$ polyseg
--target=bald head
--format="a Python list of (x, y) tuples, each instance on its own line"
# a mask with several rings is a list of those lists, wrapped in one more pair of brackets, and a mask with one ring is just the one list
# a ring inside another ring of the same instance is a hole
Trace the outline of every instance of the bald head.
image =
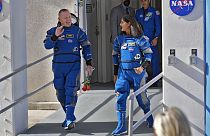
[(69, 27), (71, 26), (71, 15), (69, 11), (70, 10), (65, 9), (61, 9), (58, 14), (58, 19), (62, 26)]

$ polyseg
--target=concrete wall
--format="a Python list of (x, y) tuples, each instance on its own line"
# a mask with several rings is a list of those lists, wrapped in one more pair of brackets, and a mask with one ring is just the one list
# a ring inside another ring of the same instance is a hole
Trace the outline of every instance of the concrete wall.
[[(1, 13), (0, 14), (0, 45), (1, 49), (0, 50), (0, 76), (1, 78), (6, 75), (10, 73), (11, 73), (11, 45), (10, 26), (10, 12), (9, 7), (10, 9), (9, 0), (5, 0), (7, 1), (3, 1), (3, 9)], [(6, 107), (10, 102), (12, 97), (12, 84), (11, 79), (8, 79), (0, 83), (0, 109), (2, 109)], [(5, 118), (11, 120), (12, 116), (11, 108), (10, 110), (9, 110), (5, 112), (0, 115), (0, 133), (4, 135), (6, 135), (6, 133), (4, 129), (9, 129), (9, 131), (12, 131), (11, 126), (11, 125), (4, 121)], [(9, 59), (4, 59), (7, 58)]]
[[(162, 33), (163, 41), (163, 66), (164, 78), (163, 87), (164, 103), (169, 106), (176, 106), (182, 109), (187, 116), (191, 124), (192, 131), (194, 136), (199, 136), (204, 135), (204, 73), (204, 0), (195, 0), (195, 5), (194, 9), (191, 14), (183, 17), (180, 17), (172, 13), (170, 9), (169, 2), (162, 2), (162, 23), (163, 35)], [(198, 57), (196, 65), (190, 65), (190, 61), (191, 49), (195, 49), (194, 48), (198, 50)], [(169, 66), (168, 63), (168, 57), (171, 49), (175, 49), (176, 53), (176, 64)]]
[[(74, 5), (74, 1), (72, 0), (69, 1), (65, 0), (26, 0), (27, 4), (27, 7), (26, 12), (27, 10), (26, 19), (26, 27), (27, 33), (26, 31), (27, 45), (27, 63), (30, 63), (51, 53), (52, 51), (53, 50), (49, 51), (44, 48), (43, 41), (46, 35), (46, 31), (57, 24), (57, 14), (60, 9), (65, 8), (69, 9), (72, 13), (75, 10)], [(33, 90), (52, 80), (53, 80), (53, 76), (52, 72), (51, 63), (52, 58), (49, 59), (44, 61), (40, 63), (29, 69), (28, 70), (28, 90)], [(45, 89), (36, 95), (31, 97), (30, 99), (30, 103), (37, 102), (57, 102), (53, 85), (51, 85), (51, 86)]]

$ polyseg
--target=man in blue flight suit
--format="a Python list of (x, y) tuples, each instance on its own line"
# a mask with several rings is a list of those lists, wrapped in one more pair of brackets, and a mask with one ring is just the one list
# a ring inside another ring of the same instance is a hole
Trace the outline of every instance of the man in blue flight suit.
[(74, 112), (77, 101), (77, 92), (80, 87), (80, 74), (81, 64), (80, 47), (82, 47), (82, 52), (83, 56), (86, 61), (87, 66), (86, 68), (88, 75), (92, 75), (92, 68), (91, 63), (92, 57), (90, 45), (91, 45), (87, 38), (87, 35), (79, 27), (72, 24), (71, 20), (71, 16), (70, 12), (66, 9), (61, 9), (58, 14), (59, 26), (54, 27), (47, 31), (47, 35), (44, 41), (44, 45), (46, 49), (54, 49), (54, 54), (52, 64), (54, 75), (54, 87), (55, 87), (58, 100), (61, 104), (63, 109), (66, 114), (66, 118), (62, 125), (65, 130), (69, 130), (75, 127), (75, 123), (76, 119)]
[(161, 26), (160, 15), (159, 11), (150, 6), (150, 0), (140, 0), (142, 5), (142, 8), (138, 9), (136, 12), (135, 17), (138, 23), (142, 26), (145, 37), (146, 35), (149, 39), (149, 41), (151, 44), (152, 45), (151, 48), (153, 52), (152, 56), (152, 60), (151, 64), (152, 68), (152, 79), (160, 73), (160, 55), (158, 51), (158, 45), (157, 47), (158, 39), (159, 35), (160, 37), (161, 30)]
[[(150, 44), (146, 38), (142, 35), (142, 31), (138, 26), (136, 21), (131, 16), (127, 15), (122, 18), (120, 25), (122, 29), (121, 30), (124, 34), (117, 37), (114, 42), (113, 51), (112, 56), (113, 54), (114, 70), (114, 75), (118, 75), (118, 77), (115, 86), (116, 95), (117, 99), (116, 104), (116, 108), (118, 120), (118, 124), (116, 128), (112, 133), (112, 135), (118, 135), (126, 133), (126, 101), (128, 96), (130, 92), (130, 87), (133, 86), (134, 88), (134, 92), (140, 88), (142, 79), (144, 78), (146, 66), (150, 65), (152, 55), (152, 51), (150, 47)], [(136, 96), (138, 104), (143, 110), (145, 114), (150, 111), (150, 102), (147, 96), (146, 91), (143, 92)], [(148, 127), (152, 127), (153, 123), (153, 119), (152, 115), (147, 118)], [(141, 58), (144, 56), (144, 59)]]

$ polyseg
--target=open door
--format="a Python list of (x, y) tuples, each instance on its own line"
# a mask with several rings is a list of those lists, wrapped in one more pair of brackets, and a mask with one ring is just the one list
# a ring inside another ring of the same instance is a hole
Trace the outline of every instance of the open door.
[(106, 8), (110, 6), (110, 0), (102, 1), (104, 0), (87, 0), (86, 6), (87, 22), (87, 33), (89, 37), (90, 41), (93, 45), (93, 64), (95, 68), (95, 70), (92, 77), (92, 82), (98, 82), (103, 83), (112, 81), (112, 47), (110, 44), (110, 36), (109, 21), (109, 17), (110, 9), (106, 10), (108, 9)]
[[(95, 69), (93, 73), (92, 80), (92, 82), (97, 82), (104, 83), (108, 82), (113, 81), (112, 54), (112, 46), (113, 46), (110, 42), (110, 13), (112, 8), (120, 4), (122, 0), (87, 0), (86, 3), (87, 26), (87, 33), (91, 43), (93, 44), (93, 49), (92, 47), (93, 53), (93, 61)], [(151, 5), (161, 12), (161, 0), (151, 0)], [(135, 9), (140, 8), (141, 6), (139, 0), (135, 1), (131, 1), (131, 6)], [(159, 40), (159, 50), (161, 54), (162, 47), (161, 40)]]
[(87, 23), (87, 34), (89, 39), (93, 46), (92, 45), (93, 59), (93, 65), (95, 68), (95, 69), (92, 76), (92, 82), (98, 82), (98, 75), (99, 77), (98, 72), (98, 37), (99, 33), (98, 29), (97, 14), (97, 0), (87, 0), (86, 3), (86, 7)]

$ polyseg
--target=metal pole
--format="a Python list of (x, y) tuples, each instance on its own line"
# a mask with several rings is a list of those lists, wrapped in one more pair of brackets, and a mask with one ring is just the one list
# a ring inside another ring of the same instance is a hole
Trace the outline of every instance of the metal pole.
[(147, 113), (142, 117), (140, 121), (136, 122), (133, 126), (133, 131), (135, 131), (147, 118), (151, 115), (153, 115), (151, 114), (158, 110), (162, 107), (163, 107), (163, 104), (161, 103)]
[(143, 86), (138, 89), (138, 90), (134, 92), (135, 97), (136, 96), (143, 92), (143, 91), (149, 87), (154, 83), (159, 80), (159, 79), (163, 77), (163, 72), (160, 73), (160, 74), (155, 77)]
[(0, 82), (1, 82), (7, 79), (20, 72), (36, 64), (37, 64), (42, 61), (54, 55), (52, 54), (54, 53), (50, 54), (38, 60), (36, 60), (36, 61), (26, 65), (24, 65), (19, 68), (18, 68), (13, 72), (1, 78), (0, 77)]
[(128, 132), (128, 136), (132, 136), (133, 134), (133, 113), (134, 105), (133, 107), (134, 103), (134, 94), (132, 93), (129, 98), (129, 121)]
[(23, 96), (20, 98), (16, 100), (11, 104), (4, 108), (5, 109), (0, 110), (0, 114), (4, 113), (4, 112), (13, 107), (27, 98), (39, 92), (43, 89), (47, 87), (53, 83), (53, 81), (52, 81), (48, 83), (39, 88), (32, 92)]
[[(86, 0), (79, 0), (78, 3), (78, 9), (79, 13), (78, 11), (79, 23), (79, 27), (82, 28), (86, 33), (87, 31), (87, 24), (86, 20), (87, 22), (86, 17)], [(84, 58), (81, 58), (81, 68), (80, 81), (83, 82), (85, 78), (85, 67)], [(81, 53), (82, 55), (82, 50)]]

